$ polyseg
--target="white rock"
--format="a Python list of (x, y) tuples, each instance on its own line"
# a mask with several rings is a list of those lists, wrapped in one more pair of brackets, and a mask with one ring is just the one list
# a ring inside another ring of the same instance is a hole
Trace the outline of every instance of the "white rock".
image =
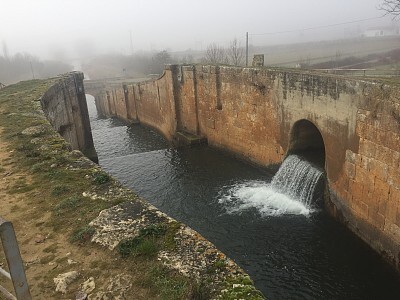
[(61, 274), (60, 274), (55, 278), (53, 280), (56, 286), (56, 291), (58, 291), (62, 293), (66, 293), (68, 285), (74, 281), (79, 275), (80, 274), (76, 271), (73, 271)]
[(94, 279), (95, 278), (91, 277), (83, 283), (81, 287), (82, 291), (87, 294), (90, 294), (95, 288), (95, 284)]
[(88, 299), (87, 293), (86, 295), (84, 292), (80, 291), (78, 291), (75, 296), (75, 300), (84, 300)]

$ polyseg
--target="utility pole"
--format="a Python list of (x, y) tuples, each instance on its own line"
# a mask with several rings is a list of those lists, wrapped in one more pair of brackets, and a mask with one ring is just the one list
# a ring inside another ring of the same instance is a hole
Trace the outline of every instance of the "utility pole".
[(132, 32), (130, 29), (130, 45), (131, 55), (133, 55), (133, 43), (132, 36)]
[(248, 32), (246, 32), (246, 68), (248, 65)]
[(34, 72), (31, 60), (30, 63), (30, 65), (33, 79), (35, 79)]

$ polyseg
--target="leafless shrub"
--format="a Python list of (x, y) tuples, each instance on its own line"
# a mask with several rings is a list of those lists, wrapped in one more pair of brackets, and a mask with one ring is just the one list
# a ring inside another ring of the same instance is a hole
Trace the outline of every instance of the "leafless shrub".
[(203, 61), (206, 63), (211, 64), (227, 64), (228, 62), (226, 51), (224, 48), (214, 43), (208, 45)]
[(239, 41), (235, 38), (235, 39), (231, 41), (228, 51), (228, 56), (231, 64), (235, 66), (240, 66), (244, 64), (244, 50)]

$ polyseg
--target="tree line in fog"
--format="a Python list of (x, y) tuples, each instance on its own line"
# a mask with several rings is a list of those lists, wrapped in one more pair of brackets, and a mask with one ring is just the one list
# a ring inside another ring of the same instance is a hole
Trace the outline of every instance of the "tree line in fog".
[(155, 53), (147, 52), (137, 53), (132, 55), (112, 54), (107, 54), (101, 55), (83, 64), (82, 68), (86, 75), (91, 79), (96, 79), (118, 77), (145, 77), (152, 74), (162, 74), (166, 64), (193, 64), (197, 63), (210, 64), (218, 64), (239, 66), (243, 66), (245, 62), (245, 54), (244, 47), (241, 46), (237, 39), (233, 39), (227, 48), (214, 43), (210, 44), (205, 51), (189, 51), (171, 53), (167, 50), (163, 50)]
[(0, 55), (0, 83), (5, 84), (9, 84), (24, 80), (53, 77), (59, 74), (65, 73), (73, 70), (73, 66), (68, 64), (57, 61), (41, 60), (38, 58), (27, 53), (18, 53), (12, 56), (8, 54), (7, 48), (3, 44), (3, 55)]
[[(152, 74), (162, 74), (166, 64), (192, 64), (196, 63), (211, 64), (219, 64), (239, 66), (244, 65), (244, 49), (236, 39), (233, 39), (227, 48), (214, 43), (210, 44), (205, 51), (194, 51), (174, 52), (172, 55), (168, 50), (164, 50), (157, 52), (142, 52), (130, 55), (114, 54), (104, 54), (82, 63), (82, 69), (87, 76), (92, 79), (119, 77), (146, 77)], [(9, 55), (7, 45), (3, 42), (3, 55), (0, 55), (0, 83), (9, 84), (24, 80), (53, 77), (73, 70), (73, 66), (67, 63), (58, 61), (42, 60), (28, 53), (18, 53), (14, 55)]]
[(164, 50), (153, 54), (145, 52), (131, 55), (113, 54), (106, 54), (98, 56), (85, 63), (82, 64), (82, 68), (85, 74), (89, 76), (90, 79), (109, 78), (116, 77), (145, 77), (151, 74), (162, 74), (165, 64), (178, 63), (176, 59), (172, 58), (170, 53), (166, 50)]

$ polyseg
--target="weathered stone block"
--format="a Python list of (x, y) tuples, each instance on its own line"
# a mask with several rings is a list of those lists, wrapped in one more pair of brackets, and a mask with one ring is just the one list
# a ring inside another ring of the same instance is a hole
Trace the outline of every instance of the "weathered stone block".
[(380, 145), (376, 145), (376, 159), (384, 163), (389, 165), (392, 161), (392, 157), (391, 155), (392, 151), (388, 148), (384, 146)]
[(346, 174), (349, 178), (354, 179), (356, 175), (356, 166), (354, 164), (347, 161), (346, 160), (345, 165)]
[(398, 131), (388, 131), (386, 135), (386, 140), (385, 145), (393, 150), (398, 151), (399, 148), (400, 150), (400, 136)]
[(358, 154), (356, 154), (355, 160), (356, 160), (355, 164), (359, 166), (362, 166), (362, 161), (368, 157)]
[(356, 170), (356, 181), (360, 182), (362, 184), (367, 186), (372, 185), (374, 185), (374, 176), (365, 169), (359, 166), (355, 166)]
[(398, 206), (396, 214), (396, 219), (395, 224), (398, 226), (400, 226), (400, 211)]
[(389, 167), (388, 176), (388, 177), (387, 181), (389, 185), (394, 187), (398, 189), (400, 189), (400, 171), (398, 167)]
[[(400, 152), (395, 150), (392, 150), (391, 153), (391, 161), (389, 163), (390, 166), (394, 168), (398, 168), (400, 163)], [(400, 149), (400, 145), (399, 148), (397, 149)]]
[(215, 120), (213, 119), (207, 119), (207, 127), (213, 129), (215, 129)]
[(385, 145), (387, 142), (387, 132), (382, 130), (378, 130), (377, 133), (376, 140), (375, 138), (375, 143), (382, 145)]
[(362, 201), (354, 201), (354, 212), (359, 216), (364, 219), (366, 219), (368, 218), (369, 208), (367, 204)]
[(362, 199), (363, 195), (363, 185), (359, 182), (357, 182), (353, 180), (349, 180), (349, 193), (350, 193), (352, 197), (354, 197), (358, 199)]
[(388, 221), (389, 222), (394, 223), (396, 220), (397, 215), (398, 205), (397, 201), (388, 201), (386, 204), (386, 209), (385, 216)]
[(384, 215), (386, 214), (387, 208), (389, 201), (389, 199), (385, 200), (381, 200), (379, 203), (378, 210), (378, 212)]
[(354, 152), (350, 150), (346, 150), (346, 161), (352, 164), (355, 164), (356, 162), (356, 153), (354, 153)]
[(381, 199), (388, 199), (389, 195), (389, 189), (390, 191), (389, 183), (388, 185), (387, 181), (382, 181), (381, 179), (377, 178), (375, 178), (375, 191), (379, 194)]
[(364, 169), (369, 172), (370, 170), (370, 164), (371, 158), (365, 156), (361, 156), (361, 160), (359, 164), (358, 165), (362, 167)]
[(369, 124), (367, 124), (366, 136), (363, 138), (369, 139), (367, 140), (375, 141), (376, 139), (377, 133), (377, 129), (373, 126)]
[(374, 158), (376, 154), (376, 144), (371, 142), (368, 140), (364, 139), (360, 139), (359, 153), (364, 156), (371, 157), (369, 158)]
[(366, 123), (359, 121), (358, 121), (356, 125), (356, 132), (360, 137), (365, 138), (367, 137), (368, 125)]
[(374, 210), (370, 209), (369, 208), (368, 217), (368, 218), (374, 226), (382, 230), (384, 229), (385, 223), (385, 217), (380, 213)]
[(363, 197), (363, 202), (365, 202), (369, 207), (371, 209), (378, 211), (379, 207), (379, 203), (382, 199), (380, 193), (375, 190), (374, 191), (364, 198)]
[(370, 164), (370, 172), (378, 178), (383, 181), (386, 181), (388, 176), (388, 166), (385, 164), (375, 159), (371, 159)]

